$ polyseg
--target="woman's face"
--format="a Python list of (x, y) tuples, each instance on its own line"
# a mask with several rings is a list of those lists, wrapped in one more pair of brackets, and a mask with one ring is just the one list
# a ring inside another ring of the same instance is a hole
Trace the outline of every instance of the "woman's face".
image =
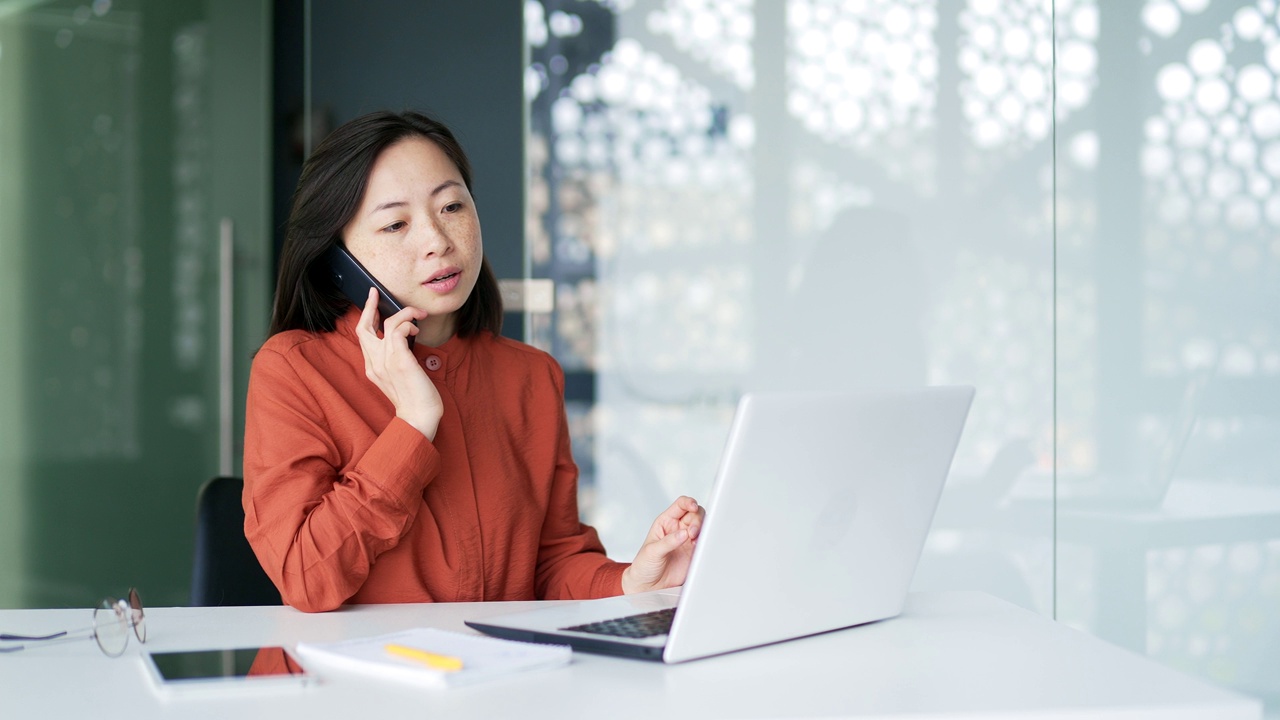
[(476, 284), (483, 258), (481, 232), (478, 217), (470, 194), (457, 167), (436, 143), (421, 137), (409, 137), (388, 147), (378, 157), (369, 176), (366, 190), (354, 217), (342, 231), (346, 248), (404, 305), (426, 311), (429, 317), (419, 322), (418, 343), (440, 345), (455, 333), (455, 312), (462, 307)]

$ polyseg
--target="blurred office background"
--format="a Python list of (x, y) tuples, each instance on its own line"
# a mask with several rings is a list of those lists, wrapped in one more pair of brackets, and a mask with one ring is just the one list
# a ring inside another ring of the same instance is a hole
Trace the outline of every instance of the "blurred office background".
[(84, 606), (136, 584), (153, 605), (186, 603), (197, 486), (212, 475), (237, 472), (247, 366), (266, 329), (276, 246), (301, 159), (327, 129), (370, 109), (420, 107), (453, 124), (473, 157), (487, 252), (512, 293), (506, 333), (552, 351), (564, 367), (585, 518), (597, 526), (614, 556), (630, 558), (651, 518), (678, 492), (706, 498), (737, 397), (751, 389), (832, 390), (967, 382), (979, 390), (916, 580), (917, 589), (980, 589), (1222, 685), (1265, 699), (1273, 716), (1280, 707), (1280, 378), (1280, 5), (1274, 0), (896, 0), (545, 0), (436, 3), (411, 0), (0, 0), (0, 350), (0, 606)]

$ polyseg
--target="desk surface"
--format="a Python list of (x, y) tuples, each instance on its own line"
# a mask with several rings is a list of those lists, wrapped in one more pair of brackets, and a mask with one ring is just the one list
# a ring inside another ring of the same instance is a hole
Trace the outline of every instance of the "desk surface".
[[(0, 656), (0, 716), (17, 718), (126, 717), (132, 720), (167, 717), (252, 719), (397, 717), (644, 718), (910, 717), (915, 718), (1213, 718), (1249, 720), (1261, 719), (1261, 703), (1209, 685), (983, 593), (913, 593), (904, 614), (896, 619), (776, 645), (673, 666), (577, 653), (569, 667), (518, 674), (469, 687), (437, 691), (343, 675), (326, 675), (320, 685), (265, 695), (161, 699), (151, 688), (135, 638), (122, 658), (106, 658), (90, 639)], [(462, 621), (527, 607), (534, 603), (360, 606), (311, 616), (288, 608), (160, 608), (148, 610), (148, 650), (241, 646), (336, 640), (420, 626), (467, 631)], [(0, 631), (40, 633), (87, 625), (89, 610), (0, 610)]]

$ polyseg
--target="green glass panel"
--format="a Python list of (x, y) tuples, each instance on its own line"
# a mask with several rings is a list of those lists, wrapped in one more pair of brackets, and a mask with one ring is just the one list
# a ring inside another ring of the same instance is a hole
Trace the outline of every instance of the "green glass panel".
[[(262, 207), (237, 207), (222, 191), (230, 174), (248, 188), (266, 185), (260, 152), (246, 163), (241, 154), (218, 152), (229, 140), (221, 128), (262, 114), (264, 3), (235, 2), (214, 12), (205, 3), (162, 0), (98, 0), (94, 2), (21, 2), (0, 4), (0, 286), (7, 308), (0, 362), (0, 542), (0, 604), (87, 607), (99, 597), (138, 586), (149, 604), (180, 604), (188, 597), (195, 489), (219, 467), (219, 220), (226, 215), (255, 230), (265, 225)], [(258, 46), (234, 61), (244, 104), (222, 104), (220, 77), (234, 70), (218, 42), (237, 23)], [(242, 352), (235, 378), (246, 376), (248, 350)], [(238, 140), (244, 145), (262, 144), (252, 135)]]

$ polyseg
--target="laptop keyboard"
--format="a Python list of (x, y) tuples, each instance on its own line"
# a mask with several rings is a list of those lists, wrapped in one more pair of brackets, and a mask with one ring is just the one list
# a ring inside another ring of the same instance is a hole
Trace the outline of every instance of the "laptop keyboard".
[(669, 633), (675, 613), (675, 607), (661, 610), (563, 628), (560, 630), (566, 630), (629, 638), (643, 638)]

